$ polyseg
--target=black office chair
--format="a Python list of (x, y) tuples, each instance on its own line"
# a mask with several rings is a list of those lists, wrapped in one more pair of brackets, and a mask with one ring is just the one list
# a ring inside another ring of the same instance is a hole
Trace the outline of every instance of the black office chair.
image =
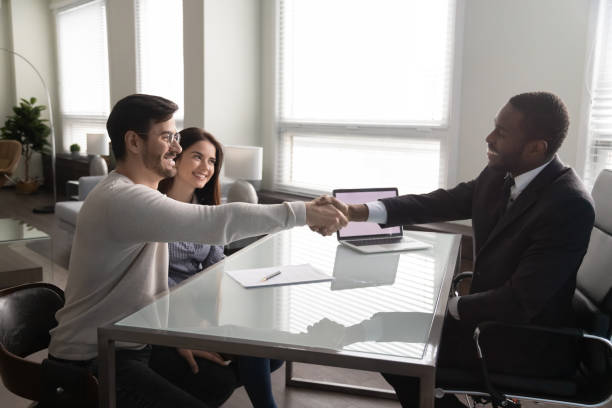
[(0, 290), (0, 378), (9, 391), (24, 398), (38, 402), (37, 407), (97, 407), (97, 379), (89, 374), (87, 370), (45, 359), (42, 364), (24, 359), (28, 355), (47, 348), (50, 340), (49, 330), (57, 325), (54, 314), (64, 305), (64, 294), (62, 290), (53, 285), (44, 283), (32, 283)]
[[(436, 395), (440, 397), (445, 393), (470, 395), (474, 401), (510, 408), (520, 406), (520, 400), (527, 400), (558, 403), (573, 406), (600, 406), (612, 401), (612, 343), (610, 339), (612, 329), (612, 171), (604, 170), (597, 179), (592, 192), (595, 203), (596, 218), (588, 250), (577, 275), (577, 286), (574, 296), (574, 307), (577, 313), (579, 328), (558, 329), (528, 325), (512, 325), (494, 322), (480, 323), (473, 334), (481, 365), (481, 370), (477, 371), (438, 369)], [(480, 339), (483, 332), (506, 329), (536, 331), (563, 336), (570, 336), (578, 340), (580, 349), (580, 363), (577, 372), (569, 378), (528, 378), (490, 372), (487, 368), (487, 350), (481, 347)], [(455, 277), (455, 287), (462, 279), (471, 276), (469, 271)]]

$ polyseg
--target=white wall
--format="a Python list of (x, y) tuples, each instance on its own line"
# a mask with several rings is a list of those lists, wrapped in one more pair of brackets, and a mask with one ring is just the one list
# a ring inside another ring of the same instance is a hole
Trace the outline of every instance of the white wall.
[(587, 51), (587, 37), (590, 6), (595, 2), (582, 0), (468, 0), (465, 6), (462, 89), (459, 146), (459, 181), (475, 177), (486, 164), (485, 144), (484, 139), (491, 130), (494, 116), (512, 95), (526, 91), (541, 90), (550, 91), (560, 96), (568, 106), (571, 122), (568, 136), (558, 154), (567, 165), (575, 166), (577, 161), (577, 150), (582, 98)]
[[(51, 95), (51, 102), (54, 109), (55, 129), (57, 134), (61, 135), (59, 120), (57, 87), (56, 82), (56, 52), (53, 19), (48, 0), (3, 0), (1, 13), (3, 25), (1, 29), (4, 45), (22, 55), (30, 61), (40, 73), (48, 87)], [(4, 98), (4, 104), (9, 103), (11, 107), (23, 98), (37, 97), (37, 104), (48, 105), (45, 91), (40, 80), (32, 68), (25, 62), (18, 57), (3, 57), (2, 61), (13, 67), (8, 67), (3, 64), (2, 73), (12, 69), (13, 75), (0, 77), (0, 81), (9, 81), (1, 88), (8, 90), (8, 94), (12, 96), (12, 100), (8, 101)], [(42, 177), (42, 166), (40, 155), (36, 154), (32, 157), (30, 172), (31, 177)], [(24, 177), (24, 161), (22, 160), (16, 173), (17, 177)], [(42, 116), (48, 119), (48, 110), (43, 112)]]
[[(4, 125), (7, 115), (11, 114), (11, 109), (15, 101), (12, 57), (6, 52), (0, 50), (0, 87), (3, 91), (0, 94), (0, 127)], [(11, 22), (9, 14), (9, 0), (0, 0), (0, 48), (11, 49), (12, 45), (11, 34)]]
[(117, 101), (126, 96), (136, 92), (135, 28), (134, 23), (134, 3), (130, 0), (107, 0), (106, 6), (107, 10), (107, 29), (109, 65), (110, 105), (114, 105)]
[(205, 128), (225, 144), (261, 145), (259, 113), (260, 109), (260, 89), (259, 85), (260, 75), (260, 1), (246, 0), (205, 0), (204, 21), (205, 54), (204, 81)]

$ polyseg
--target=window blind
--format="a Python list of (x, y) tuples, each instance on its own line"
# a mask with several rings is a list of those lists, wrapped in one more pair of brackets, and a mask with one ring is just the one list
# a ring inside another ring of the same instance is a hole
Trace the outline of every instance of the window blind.
[(316, 195), (338, 187), (397, 186), (401, 192), (422, 192), (437, 188), (445, 179), (454, 51), (455, 4), (454, 0), (439, 0), (428, 2), (408, 2), (401, 0), (279, 0), (277, 62), (277, 124), (279, 144), (274, 183), (275, 189)]
[(612, 0), (602, 0), (599, 11), (595, 62), (593, 73), (590, 114), (589, 113), (587, 157), (584, 174), (584, 182), (591, 188), (597, 176), (603, 169), (612, 169)]
[(67, 152), (71, 143), (78, 143), (86, 152), (86, 133), (105, 133), (105, 124), (109, 111), (110, 102), (105, 1), (95, 0), (59, 10), (55, 13), (57, 34), (60, 107), (62, 117), (63, 147)]
[(138, 92), (161, 96), (171, 100), (179, 105), (179, 109), (174, 116), (178, 123), (179, 130), (184, 116), (184, 80), (183, 57), (183, 15), (182, 0), (136, 0), (135, 4), (136, 28), (136, 46), (137, 86)]

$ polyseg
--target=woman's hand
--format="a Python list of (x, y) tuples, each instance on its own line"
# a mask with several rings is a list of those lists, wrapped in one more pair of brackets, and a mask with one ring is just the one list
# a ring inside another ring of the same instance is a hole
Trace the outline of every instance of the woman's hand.
[(187, 362), (193, 374), (197, 374), (199, 371), (199, 367), (194, 357), (198, 357), (206, 359), (223, 366), (227, 366), (231, 361), (227, 361), (222, 358), (218, 353), (214, 352), (210, 352), (199, 350), (194, 350), (178, 348), (177, 351)]

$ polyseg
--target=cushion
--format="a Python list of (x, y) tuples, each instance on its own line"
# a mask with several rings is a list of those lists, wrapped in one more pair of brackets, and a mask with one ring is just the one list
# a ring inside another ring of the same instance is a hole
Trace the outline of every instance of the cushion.
[(62, 221), (76, 227), (77, 217), (83, 203), (82, 201), (64, 201), (56, 203), (55, 210), (56, 217), (58, 217)]
[(596, 216), (595, 221), (595, 225), (609, 234), (612, 234), (612, 200), (609, 199), (612, 195), (612, 170), (603, 170), (597, 178), (592, 191), (592, 196), (595, 203), (595, 210)]
[(588, 249), (578, 272), (577, 279), (577, 287), (593, 302), (598, 305), (602, 302), (608, 291), (612, 286), (612, 275), (611, 271), (612, 265), (612, 259), (611, 255), (612, 251), (612, 237), (595, 226), (592, 231)]

